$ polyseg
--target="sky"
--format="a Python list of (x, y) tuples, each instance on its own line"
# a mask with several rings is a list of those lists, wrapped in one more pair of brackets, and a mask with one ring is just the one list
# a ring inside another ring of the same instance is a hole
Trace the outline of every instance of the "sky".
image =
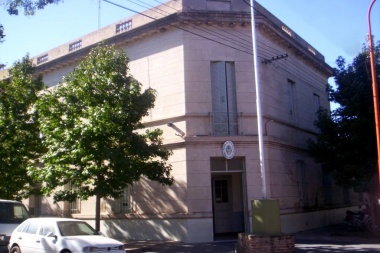
[[(19, 60), (28, 53), (33, 57), (65, 43), (72, 41), (86, 34), (135, 14), (129, 11), (102, 1), (99, 9), (99, 0), (64, 0), (61, 4), (48, 6), (43, 10), (37, 11), (35, 15), (27, 17), (23, 15), (15, 16), (9, 16), (4, 7), (0, 6), (0, 22), (4, 27), (6, 36), (4, 43), (0, 44), (0, 62), (5, 63), (9, 68), (17, 60)], [(303, 38), (316, 49), (325, 56), (325, 60), (331, 67), (336, 67), (335, 61), (338, 56), (343, 56), (349, 64), (361, 50), (363, 43), (367, 43), (368, 28), (367, 13), (371, 0), (256, 0), (262, 5)], [(165, 0), (111, 0), (116, 3), (137, 11), (142, 11), (148, 6), (156, 6)], [(375, 41), (380, 40), (380, 0), (373, 5), (371, 13), (372, 33), (375, 37)], [(144, 7), (140, 6), (143, 2), (148, 3)]]

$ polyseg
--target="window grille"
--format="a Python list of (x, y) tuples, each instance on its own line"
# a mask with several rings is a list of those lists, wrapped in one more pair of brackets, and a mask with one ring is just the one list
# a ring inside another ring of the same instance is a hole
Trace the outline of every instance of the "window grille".
[(82, 40), (80, 40), (75, 42), (74, 42), (70, 44), (69, 45), (69, 50), (70, 52), (78, 49), (82, 47)]
[(127, 21), (116, 25), (116, 33), (121, 33), (131, 29), (132, 27), (132, 20), (129, 20)]
[[(67, 202), (68, 210), (69, 214), (73, 214), (80, 213), (81, 202), (80, 199), (75, 199), (75, 200), (71, 202)], [(70, 182), (66, 186), (66, 190), (68, 190), (72, 191), (72, 192), (77, 190), (78, 188)]]
[(130, 187), (128, 187), (123, 190), (123, 194), (120, 198), (115, 200), (115, 208), (114, 213), (118, 213), (121, 214), (126, 213), (130, 213), (131, 211), (131, 204), (130, 191)]
[(48, 54), (44, 54), (46, 55), (43, 55), (37, 58), (37, 64), (40, 64), (44, 62), (48, 61)]

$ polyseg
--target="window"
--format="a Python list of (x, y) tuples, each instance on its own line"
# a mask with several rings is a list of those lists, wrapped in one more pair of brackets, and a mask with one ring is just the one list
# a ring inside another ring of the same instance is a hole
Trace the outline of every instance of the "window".
[(9, 202), (3, 201), (5, 202), (0, 202), (0, 222), (4, 224), (19, 224), (26, 219), (30, 217), (24, 205), (20, 203)]
[(287, 92), (288, 100), (289, 112), (292, 117), (294, 116), (294, 90), (295, 82), (292, 81), (288, 79), (287, 86)]
[(36, 222), (30, 222), (28, 227), (26, 227), (26, 229), (24, 231), (25, 233), (34, 234), (37, 232), (38, 226), (39, 224)]
[(235, 70), (235, 66), (233, 62), (211, 62), (211, 75), (212, 97), (212, 115), (213, 135), (238, 135), (238, 119), (237, 110), (236, 91)]
[[(65, 207), (69, 214), (73, 214), (80, 213), (80, 206), (81, 204), (80, 199), (75, 199), (74, 201), (70, 202), (66, 202)], [(69, 183), (65, 186), (65, 190), (68, 191), (74, 192), (77, 191), (78, 187), (77, 187), (71, 183)]]
[(216, 179), (218, 180), (214, 180), (214, 186), (215, 202), (218, 203), (227, 203), (228, 201), (228, 183), (227, 179)]
[(49, 224), (42, 224), (39, 232), (39, 235), (47, 236), (50, 233), (55, 234), (55, 230), (53, 226)]
[(309, 203), (307, 193), (307, 188), (306, 169), (306, 165), (305, 161), (301, 160), (297, 160), (296, 163), (296, 167), (298, 180), (298, 186), (300, 205), (302, 207), (308, 207), (309, 205)]
[(244, 158), (240, 157), (235, 157), (232, 159), (228, 159), (216, 157), (210, 159), (210, 169), (212, 172), (216, 172), (235, 171), (243, 171), (244, 169)]
[(314, 93), (313, 96), (313, 102), (314, 112), (317, 113), (317, 112), (320, 108), (320, 96)]
[[(34, 217), (38, 217), (42, 214), (41, 213), (42, 197), (37, 195), (32, 195), (30, 196), (29, 197), (29, 213), (33, 215)], [(32, 186), (36, 189), (41, 189), (42, 186), (41, 183), (36, 183)]]
[(128, 187), (124, 189), (122, 197), (119, 197), (121, 198), (115, 200), (115, 208), (114, 212), (117, 213), (129, 213), (131, 212), (130, 195), (130, 187)]

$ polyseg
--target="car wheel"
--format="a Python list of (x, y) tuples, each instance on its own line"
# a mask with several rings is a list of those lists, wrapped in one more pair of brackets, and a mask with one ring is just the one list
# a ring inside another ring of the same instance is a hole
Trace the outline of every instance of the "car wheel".
[(64, 250), (63, 250), (59, 253), (70, 253), (72, 252), (66, 249)]
[(10, 251), (10, 253), (21, 253), (20, 248), (17, 246), (13, 246)]

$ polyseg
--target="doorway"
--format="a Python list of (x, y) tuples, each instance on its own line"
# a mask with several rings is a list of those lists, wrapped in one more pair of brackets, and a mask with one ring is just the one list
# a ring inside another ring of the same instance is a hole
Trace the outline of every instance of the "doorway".
[(229, 239), (236, 239), (237, 233), (245, 232), (245, 210), (246, 210), (243, 191), (243, 166), (237, 169), (236, 165), (242, 165), (242, 160), (227, 163), (232, 160), (227, 160), (223, 158), (217, 159), (212, 158), (211, 161), (211, 168), (212, 172), (211, 177), (213, 209), (214, 240)]

